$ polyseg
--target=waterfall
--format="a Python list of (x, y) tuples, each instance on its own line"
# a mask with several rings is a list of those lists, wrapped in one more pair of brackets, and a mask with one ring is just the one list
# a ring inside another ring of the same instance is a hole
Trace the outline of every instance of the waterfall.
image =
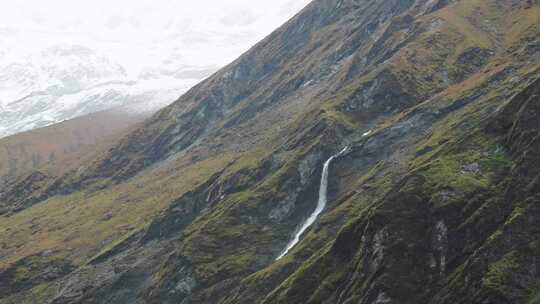
[(299, 241), (302, 235), (316, 220), (325, 207), (327, 202), (328, 173), (330, 164), (334, 159), (339, 157), (346, 153), (349, 147), (345, 147), (342, 151), (335, 155), (331, 156), (324, 164), (320, 184), (318, 201), (317, 206), (313, 213), (310, 216), (303, 224), (294, 237), (288, 244), (284, 250), (276, 260), (278, 260), (285, 256)]

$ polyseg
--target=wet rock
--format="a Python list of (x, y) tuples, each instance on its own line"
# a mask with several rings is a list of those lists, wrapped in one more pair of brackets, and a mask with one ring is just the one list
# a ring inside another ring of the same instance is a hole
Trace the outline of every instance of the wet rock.
[(300, 182), (302, 186), (303, 186), (307, 185), (310, 181), (315, 171), (317, 170), (319, 162), (321, 161), (321, 157), (320, 153), (314, 153), (310, 154), (301, 161), (298, 169), (300, 177)]
[(377, 297), (373, 304), (387, 304), (392, 303), (392, 299), (385, 294), (387, 293), (381, 292), (380, 292)]
[(296, 194), (292, 194), (288, 196), (283, 200), (284, 201), (279, 202), (275, 208), (270, 211), (269, 215), (269, 219), (270, 219), (275, 222), (281, 222), (289, 215), (290, 215), (293, 210), (295, 206), (295, 203), (297, 196)]
[(438, 259), (438, 264), (441, 274), (445, 274), (447, 262), (448, 238), (448, 229), (444, 221), (441, 220), (436, 223), (433, 241), (433, 246), (436, 252)]
[(174, 289), (175, 292), (177, 292), (185, 294), (191, 294), (194, 289), (196, 288), (197, 284), (196, 279), (192, 276), (188, 275), (180, 280), (176, 285)]
[(372, 260), (370, 265), (372, 273), (373, 272), (374, 272), (380, 267), (385, 255), (385, 240), (387, 237), (387, 233), (385, 228), (384, 228), (380, 230), (374, 235), (372, 249), (371, 247), (372, 253)]
[(462, 168), (464, 173), (470, 173), (477, 174), (481, 172), (481, 169), (479, 163), (475, 162), (474, 163), (468, 164), (463, 166)]

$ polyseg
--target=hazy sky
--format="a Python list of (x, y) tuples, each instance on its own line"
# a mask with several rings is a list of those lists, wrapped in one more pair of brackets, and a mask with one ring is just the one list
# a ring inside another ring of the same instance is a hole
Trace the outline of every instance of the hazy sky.
[(242, 52), (290, 18), (310, 1), (306, 0), (198, 0), (192, 1), (166, 0), (1, 0), (0, 8), (0, 56), (11, 60), (9, 56), (21, 56), (57, 44), (79, 44), (97, 49), (118, 60), (135, 74), (142, 69), (163, 64), (182, 64), (203, 66), (222, 65), (232, 60)]
[(219, 24), (228, 27), (245, 27), (270, 26), (272, 21), (289, 17), (293, 13), (297, 11), (309, 1), (301, 0), (282, 0), (264, 1), (242, 0), (202, 0), (190, 1), (168, 0), (68, 0), (2, 0), (0, 4), (0, 15), (2, 19), (3, 26), (37, 30), (65, 32), (69, 31), (86, 32), (113, 39), (120, 38), (127, 33), (132, 38), (148, 38), (144, 35), (157, 31), (171, 32), (174, 26), (184, 26), (186, 30), (192, 29), (201, 30), (211, 29), (216, 30), (225, 30), (210, 27)]

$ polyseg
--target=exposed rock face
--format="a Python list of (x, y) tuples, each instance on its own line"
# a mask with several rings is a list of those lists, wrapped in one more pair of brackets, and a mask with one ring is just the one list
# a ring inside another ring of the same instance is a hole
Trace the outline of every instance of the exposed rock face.
[[(59, 178), (36, 177), (9, 188), (5, 194), (14, 206), (32, 199), (31, 207), (0, 221), (0, 268), (20, 271), (18, 262), (37, 251), (52, 250), (49, 259), (68, 260), (74, 268), (48, 281), (33, 277), (23, 289), (8, 288), (0, 303), (250, 303), (433, 303), (525, 303), (538, 300), (540, 191), (540, 104), (538, 3), (517, 1), (442, 1), (315, 0), (298, 15), (230, 65), (203, 82), (83, 168), (70, 170)], [(275, 261), (297, 226), (315, 209), (322, 163), (344, 146), (351, 146), (351, 151), (334, 162), (330, 171), (327, 208), (294, 249), (279, 261)], [(36, 269), (46, 269), (46, 259), (35, 264)], [(32, 189), (35, 196), (10, 189)], [(20, 283), (17, 277), (10, 279), (9, 287)]]

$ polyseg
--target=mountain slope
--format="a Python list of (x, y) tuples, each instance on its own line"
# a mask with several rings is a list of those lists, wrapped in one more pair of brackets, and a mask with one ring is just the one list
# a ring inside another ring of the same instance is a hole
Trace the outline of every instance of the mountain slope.
[[(63, 158), (65, 154), (76, 152), (84, 149), (84, 146), (96, 145), (100, 139), (114, 136), (125, 131), (145, 119), (145, 115), (112, 111), (105, 111), (91, 114), (48, 127), (27, 132), (1, 139), (0, 144), (2, 152), (2, 159), (0, 168), (3, 179), (14, 178), (38, 168), (48, 161)], [(7, 172), (10, 167), (12, 172)]]
[[(539, 158), (538, 96), (540, 67), (539, 3), (532, 1), (359, 1), (317, 0), (243, 56), (182, 96), (177, 102), (153, 116), (82, 170), (73, 170), (62, 176), (46, 178), (31, 193), (11, 199), (7, 204), (20, 204), (30, 200), (37, 204), (0, 221), (0, 279), (1, 303), (451, 303), (526, 303), (539, 288), (538, 250)], [(323, 162), (347, 145), (351, 151), (333, 161), (329, 174), (329, 204), (321, 216), (285, 258), (275, 261), (297, 229), (315, 207)]]
[(83, 166), (84, 162), (95, 157), (99, 152), (104, 150), (149, 116), (147, 115), (110, 110), (91, 114), (80, 117), (47, 127), (26, 132), (0, 139), (0, 185), (4, 188), (9, 188), (10, 184), (17, 184), (18, 179), (38, 180), (46, 175), (55, 176), (60, 176), (70, 168)]

